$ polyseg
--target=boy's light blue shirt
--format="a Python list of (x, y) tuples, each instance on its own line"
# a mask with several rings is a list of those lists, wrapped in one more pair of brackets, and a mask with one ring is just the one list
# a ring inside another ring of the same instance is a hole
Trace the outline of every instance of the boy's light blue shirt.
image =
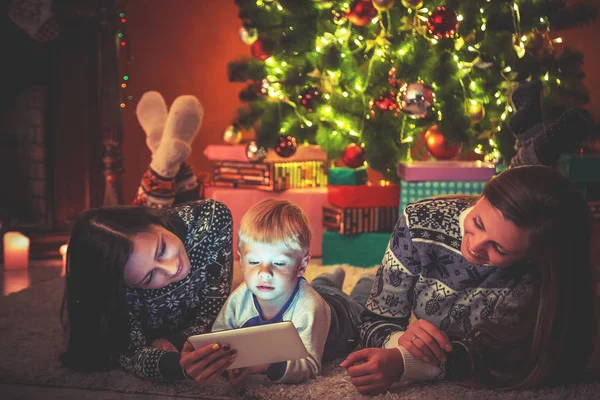
[(310, 356), (303, 359), (272, 364), (267, 371), (267, 376), (272, 380), (282, 383), (298, 383), (317, 376), (321, 369), (321, 361), (331, 322), (331, 308), (304, 278), (300, 278), (292, 295), (286, 304), (276, 316), (268, 320), (263, 320), (259, 304), (255, 297), (244, 282), (230, 295), (212, 327), (212, 331), (217, 331), (272, 323), (284, 321), (290, 321), (295, 325), (302, 340)]

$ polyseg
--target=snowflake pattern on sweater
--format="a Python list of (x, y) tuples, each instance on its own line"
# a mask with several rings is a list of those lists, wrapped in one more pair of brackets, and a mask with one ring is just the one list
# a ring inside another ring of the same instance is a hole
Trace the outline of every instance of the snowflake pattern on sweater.
[(471, 264), (462, 255), (460, 249), (465, 216), (470, 210), (470, 204), (467, 199), (453, 198), (434, 198), (409, 204), (397, 224), (391, 237), (366, 306), (361, 327), (361, 342), (364, 347), (385, 347), (391, 335), (406, 331), (412, 311), (417, 319), (425, 319), (443, 331), (452, 339), (463, 339), (473, 326), (490, 317), (513, 315), (530, 299), (533, 288), (532, 278), (523, 262), (506, 268)]
[(129, 305), (130, 346), (120, 357), (120, 363), (122, 368), (138, 377), (159, 382), (164, 382), (184, 378), (179, 365), (179, 353), (171, 353), (149, 346), (152, 340), (159, 337), (168, 337), (178, 348), (188, 336), (208, 332), (230, 293), (233, 274), (232, 239), (232, 219), (230, 211), (224, 204), (211, 200), (204, 200), (185, 204), (172, 208), (167, 212), (174, 227), (174, 233), (178, 235), (184, 244), (191, 266), (190, 273), (183, 279), (158, 289), (145, 289), (133, 288), (127, 289), (126, 298)]

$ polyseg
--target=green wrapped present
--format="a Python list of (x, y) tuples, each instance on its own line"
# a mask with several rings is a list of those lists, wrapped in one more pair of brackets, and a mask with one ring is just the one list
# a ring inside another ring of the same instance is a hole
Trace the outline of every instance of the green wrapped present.
[(371, 267), (380, 264), (383, 259), (390, 237), (391, 233), (365, 233), (354, 235), (340, 235), (339, 233), (327, 231), (323, 233), (322, 250), (322, 265), (345, 264), (360, 267)]
[(328, 174), (328, 185), (340, 185), (349, 186), (366, 185), (368, 178), (367, 167), (352, 168), (342, 167), (335, 167), (329, 169)]
[(434, 196), (449, 194), (456, 194), (477, 195), (481, 194), (486, 183), (485, 181), (407, 181), (401, 180), (400, 185), (400, 213), (403, 213), (404, 208), (410, 203)]
[(563, 175), (570, 179), (571, 181), (579, 183), (596, 183), (600, 182), (600, 154), (575, 155), (571, 154), (563, 154), (560, 159), (560, 169)]

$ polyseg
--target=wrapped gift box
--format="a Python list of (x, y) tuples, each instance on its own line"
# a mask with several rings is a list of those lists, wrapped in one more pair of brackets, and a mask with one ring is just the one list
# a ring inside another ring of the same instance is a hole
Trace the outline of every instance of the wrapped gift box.
[(321, 240), (323, 231), (322, 220), (322, 214), (323, 206), (327, 205), (327, 187), (300, 189), (292, 189), (278, 193), (247, 189), (220, 188), (216, 187), (206, 187), (205, 192), (206, 198), (211, 198), (221, 202), (228, 206), (232, 214), (234, 225), (234, 241), (233, 239), (235, 257), (237, 260), (237, 233), (241, 218), (250, 207), (258, 202), (268, 198), (284, 199), (296, 203), (307, 215), (311, 223), (312, 232), (311, 249), (311, 254), (316, 257), (322, 256), (322, 245)]
[[(320, 146), (314, 145), (299, 145), (295, 153), (290, 157), (285, 158), (280, 156), (272, 149), (268, 149), (267, 156), (263, 163), (269, 163), (300, 162), (305, 161), (327, 161), (327, 156)], [(246, 145), (241, 144), (239, 145), (207, 145), (203, 153), (210, 161), (226, 161), (249, 162), (246, 153)]]
[(600, 183), (600, 154), (578, 155), (566, 154), (561, 156), (559, 164), (562, 173), (573, 182), (582, 183)]
[(400, 212), (403, 212), (404, 208), (410, 203), (437, 195), (456, 194), (477, 195), (481, 194), (485, 185), (486, 181), (422, 181), (412, 182), (401, 180), (400, 201)]
[(361, 267), (371, 267), (375, 265), (380, 264), (383, 259), (390, 237), (390, 233), (366, 233), (355, 235), (341, 235), (337, 233), (327, 231), (323, 233), (323, 250), (322, 265), (345, 264)]
[(345, 208), (361, 208), (384, 207), (399, 207), (400, 186), (396, 184), (385, 185), (387, 186), (369, 185), (348, 186), (334, 185), (328, 185), (328, 195), (329, 203), (335, 206)]
[(327, 185), (327, 175), (325, 161), (312, 161), (277, 163), (258, 163), (227, 161), (214, 161), (213, 166), (213, 186), (231, 188), (249, 188), (270, 191), (281, 191), (294, 188), (322, 187)]
[(496, 173), (496, 165), (492, 163), (477, 161), (411, 161), (407, 162), (400, 162), (397, 166), (397, 176), (405, 181), (486, 181)]
[(365, 167), (354, 168), (342, 167), (337, 167), (333, 168), (330, 168), (328, 174), (328, 184), (333, 185), (366, 185), (368, 178), (367, 168)]
[(323, 208), (323, 226), (329, 231), (337, 232), (342, 235), (348, 235), (373, 232), (392, 232), (398, 217), (398, 207), (344, 208), (328, 205)]

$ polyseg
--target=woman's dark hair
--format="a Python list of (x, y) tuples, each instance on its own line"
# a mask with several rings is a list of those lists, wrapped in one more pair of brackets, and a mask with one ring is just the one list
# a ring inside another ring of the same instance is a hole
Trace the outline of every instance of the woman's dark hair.
[(67, 250), (65, 291), (61, 311), (61, 322), (68, 338), (66, 351), (60, 358), (65, 366), (81, 372), (102, 371), (118, 367), (118, 355), (127, 348), (129, 342), (128, 309), (125, 300), (124, 268), (133, 250), (132, 236), (151, 230), (151, 226), (158, 225), (170, 229), (170, 225), (164, 212), (146, 207), (130, 206), (94, 208), (81, 213), (74, 222)]
[(577, 187), (558, 172), (548, 167), (536, 166), (524, 166), (507, 170), (491, 179), (484, 188), (483, 195), (506, 219), (529, 232), (528, 266), (534, 278), (535, 292), (525, 311), (521, 313), (518, 325), (506, 323), (501, 316), (487, 320), (473, 327), (460, 347), (466, 347), (471, 361), (471, 373), (468, 381), (476, 386), (511, 389), (570, 382), (581, 379), (592, 354), (596, 325), (594, 321), (594, 296), (591, 266), (591, 241), (592, 217), (589, 207)]

